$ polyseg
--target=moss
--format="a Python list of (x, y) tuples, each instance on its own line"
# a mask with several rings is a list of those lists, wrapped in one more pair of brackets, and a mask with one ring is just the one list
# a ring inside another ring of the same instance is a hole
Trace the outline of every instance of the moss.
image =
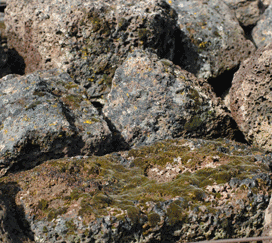
[(30, 105), (26, 107), (26, 110), (32, 109), (36, 109), (34, 108), (42, 103), (41, 101), (36, 101), (30, 104)]
[(46, 94), (46, 93), (42, 91), (37, 91), (36, 89), (33, 93), (33, 95), (35, 95), (41, 97), (45, 96)]
[(137, 207), (129, 207), (127, 210), (127, 214), (129, 219), (131, 220), (132, 224), (135, 224), (139, 223), (140, 217), (141, 212), (140, 211)]
[(49, 205), (48, 201), (44, 200), (46, 199), (41, 199), (38, 203), (37, 208), (41, 210), (46, 210), (47, 209)]
[(67, 207), (61, 207), (58, 209), (53, 209), (55, 208), (50, 209), (49, 214), (48, 212), (47, 218), (50, 222), (51, 221), (56, 218), (57, 218), (58, 215), (62, 215), (66, 213), (67, 211)]
[(171, 203), (167, 209), (166, 215), (168, 219), (168, 223), (171, 227), (172, 226), (178, 223), (183, 220), (183, 216), (184, 217), (182, 208), (178, 205), (176, 201), (175, 201)]
[(70, 235), (75, 235), (75, 233), (77, 229), (76, 225), (74, 223), (72, 218), (71, 220), (69, 220), (65, 222), (65, 226), (66, 226), (68, 230), (67, 234)]
[(72, 108), (72, 109), (76, 109), (80, 107), (80, 103), (83, 101), (83, 97), (79, 95), (73, 95), (72, 94), (62, 97), (62, 99), (63, 103)]
[(46, 226), (44, 226), (43, 229), (43, 233), (48, 233), (48, 230)]
[(190, 132), (195, 130), (201, 126), (203, 122), (202, 122), (201, 118), (197, 115), (193, 116), (190, 120), (191, 121), (186, 122), (184, 126), (184, 129)]
[(148, 223), (151, 227), (155, 227), (160, 221), (160, 216), (156, 213), (152, 212), (148, 214)]

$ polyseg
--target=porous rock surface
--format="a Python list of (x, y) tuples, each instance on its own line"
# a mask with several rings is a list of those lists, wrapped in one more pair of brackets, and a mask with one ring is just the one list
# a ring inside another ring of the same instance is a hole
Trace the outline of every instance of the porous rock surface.
[(265, 11), (261, 18), (258, 22), (256, 26), (253, 28), (252, 32), (252, 36), (255, 43), (258, 47), (264, 46), (270, 44), (272, 39), (272, 30), (271, 26), (272, 22), (272, 5), (270, 4), (268, 8)]
[(226, 137), (233, 138), (238, 136), (239, 132), (235, 123), (228, 112), (224, 111), (224, 106), (212, 91), (209, 85), (196, 79), (193, 75), (175, 65), (171, 61), (164, 59), (158, 59), (157, 56), (144, 51), (136, 51), (130, 54), (123, 64), (116, 70), (112, 85), (111, 93), (106, 97), (107, 101), (103, 110), (104, 116), (111, 121), (111, 123), (116, 130), (120, 132), (120, 135), (129, 145), (134, 146), (148, 144), (158, 140), (183, 136), (192, 137), (206, 137), (210, 138), (219, 137)]
[(231, 9), (234, 11), (235, 15), (239, 22), (243, 27), (247, 27), (256, 25), (262, 15), (271, 2), (271, 0), (224, 0), (224, 1), (229, 7)]
[(175, 9), (178, 15), (178, 24), (182, 34), (180, 39), (181, 51), (178, 56), (179, 60), (174, 61), (187, 70), (193, 73), (198, 77), (205, 78), (214, 78), (225, 72), (225, 71), (234, 69), (239, 66), (240, 62), (249, 56), (255, 49), (253, 44), (244, 37), (244, 32), (234, 14), (224, 2), (219, 0), (208, 1), (198, 0), (188, 1), (173, 0), (169, 1), (172, 8)]
[(158, 0), (144, 1), (90, 1), (66, 0), (24, 1), (10, 0), (5, 11), (6, 30), (9, 46), (13, 47), (24, 57), (26, 64), (26, 73), (39, 69), (62, 68), (69, 73), (76, 82), (81, 84), (88, 89), (88, 97), (95, 97), (100, 96), (105, 92), (109, 91), (111, 80), (115, 70), (130, 51), (136, 48), (152, 48), (158, 55), (172, 59), (175, 52), (175, 33), (179, 29), (175, 26), (177, 14), (163, 1)]
[(209, 1), (172, 1), (166, 2), (161, 0), (139, 1), (126, 0), (96, 1), (61, 0), (27, 1), (10, 0), (5, 11), (6, 30), (10, 47), (14, 47), (25, 60), (27, 73), (39, 69), (62, 68), (70, 74), (75, 81), (85, 86), (88, 90), (88, 96), (94, 98), (108, 92), (110, 88), (110, 84), (115, 70), (134, 48), (149, 49), (156, 53), (161, 57), (171, 60), (200, 77), (208, 78), (217, 76), (227, 70), (236, 68), (242, 60), (248, 56), (254, 49), (254, 45), (244, 37), (244, 33), (237, 20), (225, 3), (219, 0)]
[(78, 154), (102, 154), (110, 150), (111, 138), (111, 133), (106, 123), (98, 113), (98, 112), (86, 98), (82, 89), (74, 83), (68, 74), (60, 70), (54, 70), (37, 72), (26, 76), (12, 75), (6, 76), (0, 80), (0, 151), (1, 177), (11, 167), (27, 168), (32, 167), (44, 160), (51, 158), (56, 158)]
[[(17, 205), (24, 208), (25, 214), (36, 242), (114, 242), (118, 243), (131, 242), (184, 242), (209, 239), (247, 237), (260, 235), (263, 229), (264, 210), (268, 205), (272, 182), (270, 169), (272, 156), (264, 151), (227, 140), (217, 140), (176, 139), (158, 142), (151, 145), (99, 157), (95, 156), (87, 157), (80, 156), (48, 161), (30, 170), (10, 174), (0, 180), (6, 185), (10, 185), (10, 190), (5, 193), (10, 196), (14, 197)], [(20, 191), (12, 191), (12, 184), (21, 187)], [(0, 189), (4, 188), (1, 183)]]
[(272, 121), (271, 116), (272, 108), (272, 104), (271, 85), (272, 87), (271, 74), (272, 46), (270, 45), (260, 49), (242, 64), (239, 70), (235, 73), (230, 92), (230, 105), (232, 116), (236, 121), (238, 126), (245, 136), (245, 137), (249, 142), (264, 148), (269, 151), (272, 151)]

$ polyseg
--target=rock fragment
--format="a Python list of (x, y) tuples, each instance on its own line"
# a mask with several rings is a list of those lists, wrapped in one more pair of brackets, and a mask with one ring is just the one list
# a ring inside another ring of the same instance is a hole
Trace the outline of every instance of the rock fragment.
[(272, 120), (271, 116), (272, 108), (272, 101), (271, 90), (272, 84), (270, 71), (272, 59), (272, 47), (271, 45), (261, 48), (241, 65), (240, 69), (235, 73), (232, 86), (230, 90), (230, 98), (231, 102), (230, 106), (232, 115), (241, 131), (245, 134), (247, 141), (263, 148), (269, 151), (272, 151)]

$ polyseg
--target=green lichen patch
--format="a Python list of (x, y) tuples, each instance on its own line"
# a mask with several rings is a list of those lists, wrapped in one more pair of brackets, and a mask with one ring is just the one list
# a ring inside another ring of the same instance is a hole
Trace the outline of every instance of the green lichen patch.
[(71, 94), (61, 97), (62, 102), (73, 109), (76, 109), (80, 107), (80, 103), (83, 101), (83, 97), (79, 95), (74, 95)]
[[(5, 181), (16, 181), (23, 190), (17, 194), (26, 202), (30, 214), (35, 214), (37, 218), (46, 218), (51, 221), (60, 215), (64, 217), (72, 212), (77, 216), (81, 216), (86, 223), (97, 218), (110, 214), (120, 219), (129, 218), (132, 224), (137, 224), (145, 219), (149, 227), (154, 227), (161, 219), (159, 215), (154, 212), (150, 211), (150, 203), (157, 204), (175, 198), (182, 198), (182, 200), (173, 200), (168, 206), (166, 210), (167, 221), (170, 226), (186, 222), (190, 209), (205, 205), (207, 212), (212, 213), (216, 211), (216, 200), (223, 200), (220, 192), (206, 189), (215, 185), (226, 185), (233, 177), (240, 180), (249, 179), (261, 173), (270, 174), (269, 166), (264, 163), (256, 163), (255, 155), (265, 154), (258, 150), (225, 140), (216, 140), (212, 141), (176, 139), (158, 142), (151, 145), (137, 148), (124, 152), (78, 159), (78, 158), (51, 160), (31, 170), (18, 173), (5, 177)], [(229, 200), (236, 200), (243, 195), (247, 195), (249, 188), (245, 184), (243, 188), (229, 189), (230, 196)], [(256, 186), (250, 190), (256, 193), (261, 191), (269, 193), (270, 189), (266, 181), (260, 177), (256, 182)], [(121, 163), (124, 159), (131, 162), (131, 167), (124, 167)], [(244, 155), (233, 155), (239, 150)], [(24, 196), (26, 191), (28, 191), (31, 196)], [(33, 204), (35, 210), (31, 210)], [(213, 198), (213, 202), (208, 198)]]

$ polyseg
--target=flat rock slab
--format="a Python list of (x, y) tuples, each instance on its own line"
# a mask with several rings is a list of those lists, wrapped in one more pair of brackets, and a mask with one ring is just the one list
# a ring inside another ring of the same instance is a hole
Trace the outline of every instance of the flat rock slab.
[(134, 146), (145, 144), (149, 144), (157, 140), (182, 136), (193, 137), (226, 137), (237, 138), (239, 133), (235, 124), (229, 113), (224, 110), (224, 107), (218, 98), (216, 98), (209, 85), (196, 79), (195, 76), (173, 64), (168, 60), (159, 60), (155, 54), (151, 54), (143, 51), (134, 51), (116, 71), (111, 91), (107, 97), (107, 102), (104, 107), (103, 112), (105, 116), (116, 130), (120, 132), (120, 135), (129, 145)]
[[(36, 242), (53, 242), (57, 241), (82, 242), (103, 242), (107, 243), (132, 242), (140, 239), (144, 242), (182, 242), (228, 238), (237, 238), (253, 236), (259, 236), (263, 229), (264, 211), (268, 204), (271, 191), (271, 155), (262, 150), (227, 140), (221, 140), (174, 139), (159, 142), (127, 151), (100, 156), (66, 158), (48, 161), (30, 170), (9, 174), (1, 179), (0, 190), (7, 184), (11, 190), (6, 190), (7, 195), (14, 197), (17, 205), (23, 208)], [(12, 186), (21, 187), (20, 191), (12, 190)]]
[(271, 76), (272, 46), (270, 45), (260, 49), (242, 64), (239, 70), (235, 73), (230, 92), (230, 98), (231, 102), (230, 105), (232, 116), (236, 121), (241, 131), (245, 134), (245, 138), (250, 142), (267, 150), (272, 152), (272, 120), (271, 116), (272, 108), (272, 100), (271, 89), (272, 85)]
[(251, 41), (247, 40), (244, 35), (244, 32), (234, 14), (224, 2), (220, 0), (207, 1), (199, 0), (188, 1), (184, 0), (172, 0), (174, 1), (169, 1), (171, 6), (178, 14), (178, 24), (182, 34), (179, 45), (182, 49), (178, 60), (174, 61), (187, 70), (202, 78), (215, 78), (226, 71), (234, 69), (239, 66), (240, 62), (249, 56), (255, 49), (255, 48)]
[(270, 5), (265, 11), (262, 17), (258, 22), (256, 26), (253, 28), (252, 32), (252, 36), (255, 43), (258, 47), (264, 46), (270, 44), (272, 39), (272, 26), (271, 28), (272, 20), (272, 5)]
[(103, 153), (111, 148), (108, 143), (111, 139), (111, 133), (105, 121), (99, 116), (98, 112), (86, 98), (78, 85), (74, 84), (72, 80), (68, 74), (59, 70), (52, 70), (48, 71), (38, 72), (25, 76), (9, 75), (0, 80), (0, 94), (1, 98), (0, 103), (0, 152), (1, 176), (11, 167), (26, 168), (32, 167), (44, 160), (50, 158), (68, 156), (76, 154)]

